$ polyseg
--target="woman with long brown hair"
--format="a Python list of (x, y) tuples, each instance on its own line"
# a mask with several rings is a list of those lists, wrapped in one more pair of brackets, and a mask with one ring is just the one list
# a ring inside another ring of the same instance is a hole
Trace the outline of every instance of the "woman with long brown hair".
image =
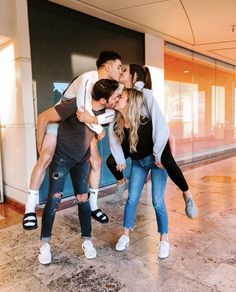
[[(153, 153), (155, 157), (155, 162), (158, 167), (162, 168), (164, 167), (172, 181), (177, 185), (182, 192), (185, 203), (185, 213), (190, 218), (194, 218), (197, 214), (197, 210), (187, 183), (180, 168), (178, 166), (173, 157), (171, 150), (169, 141), (171, 136), (170, 136), (167, 124), (163, 115), (152, 93), (151, 89), (152, 85), (150, 73), (148, 68), (144, 66), (135, 64), (129, 64), (120, 79), (126, 88), (135, 88), (143, 92), (143, 100), (142, 115), (149, 117), (152, 122), (153, 131), (152, 135), (153, 139)], [(117, 144), (117, 138), (114, 134), (113, 123), (111, 123), (109, 127), (109, 136), (110, 146), (112, 154), (107, 158), (107, 165), (117, 180), (117, 186), (116, 197), (121, 198), (126, 187), (126, 182), (122, 172), (126, 165), (125, 159), (130, 156), (130, 151), (123, 145), (121, 140)], [(130, 109), (131, 112), (136, 107), (135, 102)]]

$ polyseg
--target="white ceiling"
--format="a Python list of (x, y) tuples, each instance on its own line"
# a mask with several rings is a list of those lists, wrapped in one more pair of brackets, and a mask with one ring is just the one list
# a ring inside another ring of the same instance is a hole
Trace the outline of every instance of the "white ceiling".
[[(140, 32), (153, 34), (158, 36), (169, 42), (185, 47), (231, 64), (236, 65), (236, 0), (140, 0), (85, 0), (81, 1), (77, 0), (51, 0), (51, 1), (111, 22)], [(235, 25), (234, 32), (231, 25)]]

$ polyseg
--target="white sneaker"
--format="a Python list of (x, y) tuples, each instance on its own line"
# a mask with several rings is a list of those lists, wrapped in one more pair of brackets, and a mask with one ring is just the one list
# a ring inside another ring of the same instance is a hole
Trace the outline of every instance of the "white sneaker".
[(123, 235), (119, 238), (119, 239), (115, 247), (116, 250), (118, 251), (122, 251), (126, 249), (127, 247), (128, 249), (129, 243), (129, 236)]
[(160, 241), (159, 248), (159, 253), (158, 257), (161, 259), (167, 258), (169, 255), (169, 249), (170, 251), (169, 243), (166, 241)]
[(114, 202), (121, 202), (123, 199), (124, 193), (127, 188), (128, 190), (128, 185), (126, 179), (125, 182), (121, 185), (117, 183), (117, 185), (114, 197)]
[(51, 255), (50, 246), (48, 243), (43, 244), (40, 248), (40, 252), (38, 256), (38, 259), (39, 263), (44, 264), (42, 265), (50, 264), (52, 259)]
[(91, 240), (85, 240), (82, 244), (82, 248), (84, 251), (85, 257), (88, 259), (92, 259), (96, 258), (96, 253), (97, 255), (96, 249), (94, 248)]
[(186, 215), (190, 218), (192, 219), (196, 217), (197, 215), (197, 209), (195, 204), (193, 198), (189, 197), (191, 198), (186, 199), (185, 204), (186, 204), (185, 211)]

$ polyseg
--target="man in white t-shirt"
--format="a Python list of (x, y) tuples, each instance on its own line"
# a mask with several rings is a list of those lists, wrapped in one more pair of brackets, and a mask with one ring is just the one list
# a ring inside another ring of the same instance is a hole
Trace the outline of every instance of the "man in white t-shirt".
[[(37, 147), (39, 154), (39, 158), (32, 172), (28, 196), (26, 206), (25, 213), (22, 224), (24, 229), (31, 230), (37, 228), (37, 220), (35, 211), (35, 207), (38, 202), (39, 193), (39, 189), (44, 178), (46, 169), (50, 163), (54, 154), (56, 146), (58, 125), (53, 123), (47, 128), (40, 127), (37, 132)], [(97, 71), (93, 71), (87, 72), (78, 77), (72, 82), (64, 93), (64, 98), (67, 99), (76, 97), (77, 106), (82, 111), (84, 107), (89, 113), (93, 115), (91, 104), (92, 99), (91, 94), (93, 86), (98, 79), (111, 79), (119, 81), (122, 73), (121, 66), (121, 57), (117, 52), (111, 51), (102, 51), (99, 55), (99, 57), (96, 62), (97, 67)], [(112, 121), (115, 113), (111, 110), (107, 110), (104, 114), (94, 117), (94, 124), (86, 124), (89, 128), (96, 132), (96, 138), (93, 139), (91, 145), (91, 154), (90, 158), (91, 168), (89, 179), (90, 189), (90, 194), (91, 214), (93, 218), (102, 223), (107, 223), (109, 220), (106, 214), (105, 214), (98, 208), (97, 201), (101, 172), (102, 160), (97, 147), (97, 142), (105, 136), (105, 132), (103, 129), (102, 124), (106, 124)], [(39, 118), (44, 117), (42, 113)]]

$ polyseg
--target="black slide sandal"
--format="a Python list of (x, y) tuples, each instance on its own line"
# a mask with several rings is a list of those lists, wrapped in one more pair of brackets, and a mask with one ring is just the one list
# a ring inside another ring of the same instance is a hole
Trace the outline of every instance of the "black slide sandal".
[[(107, 215), (100, 210), (102, 209), (97, 209), (93, 211), (91, 211), (91, 214), (92, 218), (93, 218), (99, 222), (103, 224), (105, 224), (109, 222), (109, 219)], [(99, 215), (97, 214), (102, 213)]]
[[(37, 229), (38, 225), (37, 224), (37, 219), (36, 214), (35, 212), (32, 212), (24, 214), (23, 220), (22, 224), (24, 229), (27, 230), (32, 230)], [(27, 223), (32, 223), (29, 225), (27, 225)], [(34, 217), (35, 218), (30, 218), (30, 217)]]

